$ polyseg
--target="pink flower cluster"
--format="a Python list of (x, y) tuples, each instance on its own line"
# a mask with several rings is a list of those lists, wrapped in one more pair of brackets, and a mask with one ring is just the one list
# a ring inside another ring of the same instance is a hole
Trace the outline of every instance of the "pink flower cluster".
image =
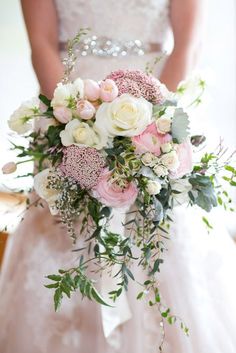
[(137, 70), (117, 70), (108, 75), (107, 78), (113, 80), (117, 86), (119, 91), (119, 95), (126, 93), (130, 94), (138, 98), (143, 97), (150, 102), (156, 104), (164, 102), (164, 97), (161, 90), (161, 84), (154, 76), (148, 75), (141, 71)]
[(96, 149), (88, 147), (80, 147), (73, 145), (65, 148), (63, 152), (63, 158), (61, 163), (60, 168), (64, 176), (69, 177), (73, 179), (79, 183), (82, 188), (90, 189), (96, 186), (99, 180), (101, 174), (105, 165), (105, 162), (102, 156)]

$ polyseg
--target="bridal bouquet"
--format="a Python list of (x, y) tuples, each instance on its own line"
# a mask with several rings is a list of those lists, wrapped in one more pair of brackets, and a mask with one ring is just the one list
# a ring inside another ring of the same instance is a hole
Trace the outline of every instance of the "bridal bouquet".
[[(27, 139), (29, 144), (28, 148), (14, 144), (14, 148), (20, 150), (20, 156), (23, 160), (27, 157), (36, 162), (38, 172), (34, 177), (34, 188), (41, 199), (45, 200), (52, 214), (57, 215), (66, 226), (75, 245), (79, 239), (80, 248), (75, 248), (81, 255), (77, 268), (60, 269), (58, 273), (47, 277), (53, 282), (45, 286), (55, 290), (54, 298), (56, 311), (58, 309), (64, 294), (70, 297), (71, 293), (78, 289), (82, 295), (105, 305), (110, 305), (96, 288), (96, 282), (89, 273), (90, 263), (95, 268), (94, 272), (109, 272), (117, 281), (116, 287), (108, 294), (114, 303), (124, 290), (128, 290), (129, 279), (135, 280), (131, 264), (136, 263), (147, 274), (144, 283), (140, 283), (141, 289), (137, 295), (137, 299), (148, 297), (149, 305), (157, 305), (163, 318), (172, 324), (177, 319), (169, 310), (162, 305), (157, 276), (163, 261), (164, 241), (168, 237), (171, 220), (171, 210), (179, 204), (187, 203), (191, 206), (196, 205), (208, 212), (217, 205), (227, 206), (228, 194), (221, 186), (220, 172), (225, 171), (223, 177), (230, 185), (235, 186), (236, 169), (228, 165), (228, 161), (221, 161), (225, 150), (221, 147), (214, 153), (205, 153), (199, 163), (193, 164), (193, 149), (203, 141), (202, 136), (190, 136), (190, 120), (188, 115), (178, 102), (178, 94), (171, 93), (153, 76), (140, 71), (120, 70), (111, 73), (100, 82), (89, 79), (83, 80), (81, 78), (57, 84), (52, 101), (40, 94), (39, 99), (27, 102), (14, 112), (9, 121), (10, 128)], [(109, 224), (115, 215), (115, 208), (128, 215), (122, 226), (127, 230), (121, 234), (111, 231)], [(2, 168), (5, 173), (15, 170), (15, 163), (10, 163)], [(33, 131), (33, 122), (40, 119), (41, 129)], [(209, 221), (204, 217), (205, 224), (211, 229)], [(187, 329), (182, 322), (182, 326), (187, 334)]]

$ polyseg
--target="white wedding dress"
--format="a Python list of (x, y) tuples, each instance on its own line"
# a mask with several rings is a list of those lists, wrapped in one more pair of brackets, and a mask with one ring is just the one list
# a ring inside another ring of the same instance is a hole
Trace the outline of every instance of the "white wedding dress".
[[(55, 223), (47, 208), (38, 208), (32, 207), (25, 215), (16, 232), (10, 237), (2, 269), (0, 293), (1, 297), (0, 306), (0, 353), (157, 353), (160, 341), (159, 316), (155, 308), (151, 308), (144, 302), (135, 300), (139, 288), (132, 282), (128, 293), (120, 301), (116, 309), (107, 309), (85, 299), (82, 302), (78, 292), (69, 300), (65, 299), (59, 312), (54, 314), (52, 292), (43, 287), (45, 275), (55, 273), (58, 268), (67, 268), (76, 264), (77, 255), (71, 253), (71, 242), (64, 229)], [(163, 298), (174, 314), (181, 316), (190, 329), (190, 337), (185, 337), (179, 327), (166, 325), (166, 341), (164, 347), (164, 353), (236, 353), (236, 275), (236, 250), (233, 242), (225, 231), (213, 217), (214, 231), (208, 234), (201, 220), (202, 214), (199, 210), (178, 206), (174, 213), (174, 223), (171, 230), (171, 241), (167, 241), (168, 251), (165, 256), (165, 262), (161, 269), (160, 282)], [(94, 34), (98, 37), (107, 37), (123, 41), (140, 39), (143, 43), (156, 43), (165, 45), (169, 31), (169, 0), (111, 0), (107, 1), (89, 0), (55, 0), (59, 21), (60, 39), (62, 43), (73, 36), (81, 27), (91, 27)], [(120, 68), (144, 69), (146, 63), (161, 53), (148, 53), (140, 56), (135, 55), (99, 57), (95, 55), (79, 56), (75, 74), (85, 78), (102, 79), (112, 70)], [(109, 287), (111, 279), (105, 276), (97, 285), (101, 290)], [(120, 231), (122, 214), (115, 213), (113, 227)], [(164, 64), (164, 59), (156, 65), (155, 74), (159, 75)], [(140, 268), (133, 268), (136, 279), (141, 280)]]

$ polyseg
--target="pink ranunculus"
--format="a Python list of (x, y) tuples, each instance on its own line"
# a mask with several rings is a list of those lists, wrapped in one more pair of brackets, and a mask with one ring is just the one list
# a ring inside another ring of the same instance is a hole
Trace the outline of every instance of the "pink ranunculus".
[(72, 118), (72, 113), (70, 109), (64, 106), (57, 106), (53, 108), (53, 113), (56, 119), (63, 124), (67, 124)]
[(98, 183), (94, 189), (94, 196), (100, 200), (104, 204), (109, 207), (120, 208), (132, 205), (137, 198), (138, 192), (137, 186), (133, 182), (129, 183), (125, 189), (121, 188), (110, 180), (111, 172), (107, 169), (105, 169), (99, 179)]
[(145, 153), (146, 152), (151, 152), (156, 155), (158, 156), (162, 153), (160, 148), (162, 144), (170, 142), (172, 138), (170, 134), (162, 134), (158, 133), (156, 125), (156, 123), (154, 122), (148, 126), (144, 131), (143, 133), (139, 135), (132, 138), (132, 141), (136, 148), (136, 153), (141, 154)]
[(84, 79), (84, 92), (85, 98), (89, 100), (90, 101), (95, 101), (99, 99), (100, 95), (100, 89), (99, 84), (95, 81), (90, 79), (86, 79), (85, 81)]
[(92, 118), (95, 114), (96, 111), (95, 108), (89, 101), (85, 100), (79, 100), (77, 103), (77, 109), (76, 111), (81, 119), (88, 120)]
[(191, 172), (193, 168), (192, 148), (192, 146), (189, 140), (185, 142), (178, 145), (177, 144), (176, 150), (178, 157), (180, 163), (178, 168), (173, 172), (170, 173), (171, 178), (176, 179), (182, 178), (185, 175)]
[(118, 88), (116, 84), (113, 80), (109, 79), (105, 79), (107, 80), (101, 82), (100, 85), (100, 97), (102, 101), (106, 102), (110, 102), (114, 100), (118, 95)]

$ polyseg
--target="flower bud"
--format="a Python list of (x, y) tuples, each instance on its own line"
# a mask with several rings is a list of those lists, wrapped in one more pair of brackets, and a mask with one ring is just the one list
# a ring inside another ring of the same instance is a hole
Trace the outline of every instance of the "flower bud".
[(2, 168), (3, 175), (4, 174), (10, 174), (15, 172), (17, 168), (17, 167), (16, 163), (13, 162), (9, 162), (5, 164)]

